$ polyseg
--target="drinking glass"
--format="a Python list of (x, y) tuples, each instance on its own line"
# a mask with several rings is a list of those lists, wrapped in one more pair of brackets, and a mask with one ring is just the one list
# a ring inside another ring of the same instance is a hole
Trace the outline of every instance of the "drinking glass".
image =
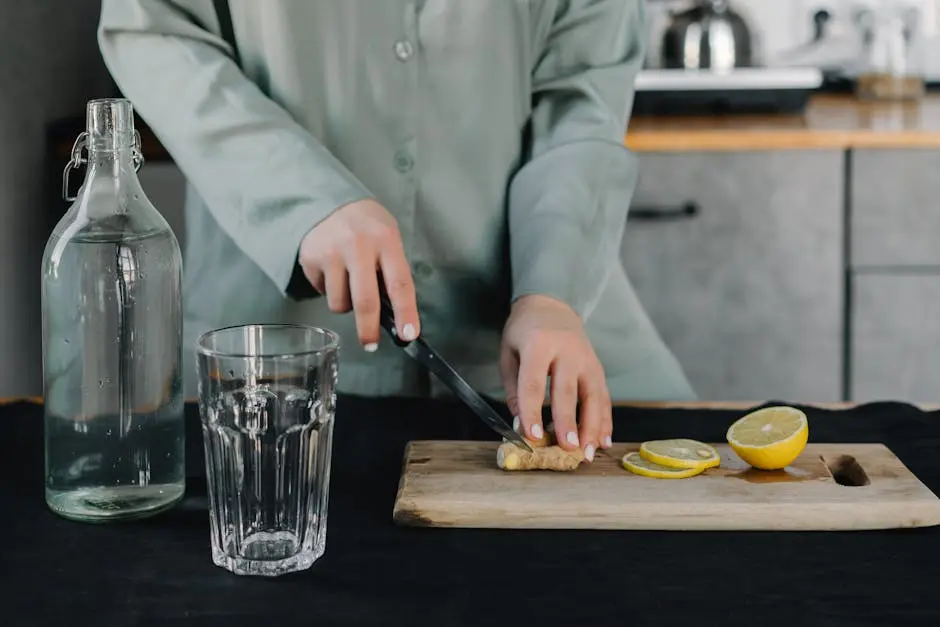
[(325, 553), (332, 436), (338, 368), (338, 335), (326, 329), (286, 324), (262, 324), (223, 328), (203, 334), (198, 341), (199, 404), (207, 471), (212, 562), (238, 575), (275, 576), (308, 568)]
[(863, 63), (856, 80), (856, 91), (859, 98), (875, 100), (903, 100), (920, 98), (925, 92), (923, 45), (923, 32), (921, 24), (921, 11), (915, 6), (909, 6), (907, 2), (881, 0), (873, 6), (859, 9), (856, 13), (856, 22), (863, 39)]

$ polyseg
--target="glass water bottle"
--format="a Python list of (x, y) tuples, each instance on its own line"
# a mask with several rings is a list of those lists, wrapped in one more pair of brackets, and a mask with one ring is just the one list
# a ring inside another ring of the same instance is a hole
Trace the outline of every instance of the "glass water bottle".
[[(64, 174), (63, 197), (73, 203), (54, 229), (45, 248), (42, 265), (42, 300), (45, 436), (45, 496), (49, 508), (68, 519), (102, 521), (138, 518), (154, 514), (173, 506), (184, 494), (184, 428), (181, 368), (182, 317), (181, 312), (181, 256), (178, 242), (168, 223), (147, 198), (135, 173), (143, 162), (131, 104), (125, 99), (102, 99), (87, 103), (87, 129), (76, 141)], [(69, 174), (87, 164), (83, 185), (74, 198), (69, 196)]]

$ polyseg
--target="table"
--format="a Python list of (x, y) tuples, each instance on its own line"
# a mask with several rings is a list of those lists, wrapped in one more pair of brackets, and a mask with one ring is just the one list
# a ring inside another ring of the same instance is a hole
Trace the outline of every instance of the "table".
[[(390, 521), (404, 444), (412, 438), (496, 438), (464, 408), (444, 400), (339, 398), (326, 556), (309, 571), (273, 580), (238, 577), (212, 565), (208, 552), (208, 523), (197, 409), (187, 404), (188, 496), (175, 510), (147, 521), (99, 526), (68, 522), (47, 511), (42, 498), (42, 406), (27, 400), (0, 405), (0, 492), (5, 514), (0, 518), (2, 595), (5, 624), (56, 625), (78, 620), (95, 625), (348, 625), (712, 625), (891, 626), (940, 624), (940, 528), (871, 532), (801, 533), (514, 531), (402, 528)], [(934, 491), (940, 490), (940, 413), (898, 403), (879, 403), (839, 408), (808, 407), (812, 441), (885, 442)], [(615, 407), (615, 440), (636, 440), (678, 434), (714, 441), (743, 410), (644, 406)]]

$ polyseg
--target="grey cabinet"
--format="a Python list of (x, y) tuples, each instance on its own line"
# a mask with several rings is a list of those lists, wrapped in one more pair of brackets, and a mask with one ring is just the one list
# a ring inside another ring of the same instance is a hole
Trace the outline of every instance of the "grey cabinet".
[(940, 361), (940, 317), (940, 248), (936, 244), (940, 230), (940, 150), (866, 150), (855, 153), (852, 182), (853, 206), (850, 218), (852, 286), (850, 354), (850, 399), (859, 402), (888, 399), (910, 402), (938, 402), (940, 393), (936, 380)]
[(937, 402), (940, 398), (940, 295), (940, 274), (904, 274), (857, 274), (853, 280), (852, 380), (853, 400), (861, 402), (879, 400), (898, 400), (908, 402)]
[(866, 150), (854, 153), (852, 185), (852, 262), (854, 267), (917, 266), (940, 265), (940, 247), (937, 242), (940, 231), (940, 150)]
[(843, 314), (842, 215), (842, 154), (835, 151), (789, 151), (781, 152), (648, 154), (640, 155), (640, 178), (633, 208), (673, 207), (692, 200), (700, 206), (699, 214), (671, 220), (629, 219), (622, 250), (622, 261), (640, 299), (664, 339), (677, 356), (700, 397), (707, 400), (743, 400), (828, 401), (841, 399)]

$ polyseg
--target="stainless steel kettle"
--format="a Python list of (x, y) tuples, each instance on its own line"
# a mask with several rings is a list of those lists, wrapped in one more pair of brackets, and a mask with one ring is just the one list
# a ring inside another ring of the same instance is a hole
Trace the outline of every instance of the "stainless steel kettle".
[(749, 26), (741, 15), (731, 9), (727, 0), (700, 0), (693, 7), (677, 13), (670, 12), (671, 20), (663, 35), (661, 50), (661, 66), (670, 69), (709, 69), (717, 71), (725, 71), (740, 67), (751, 67), (755, 63), (752, 36)]

